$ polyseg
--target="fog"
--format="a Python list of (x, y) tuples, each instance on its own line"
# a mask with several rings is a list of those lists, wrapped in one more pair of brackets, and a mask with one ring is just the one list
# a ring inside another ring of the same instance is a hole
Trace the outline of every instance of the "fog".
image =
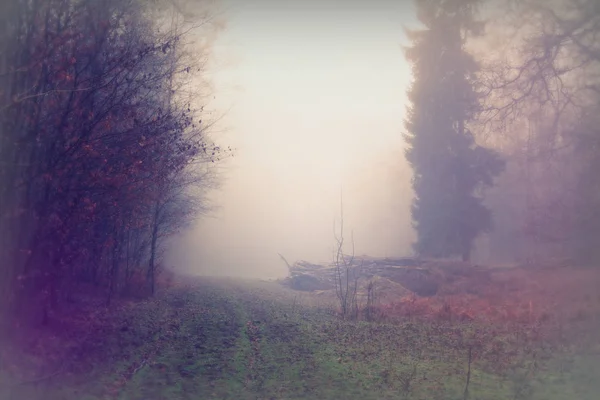
[(413, 237), (409, 209), (412, 196), (410, 185), (411, 173), (404, 158), (402, 136), (405, 111), (405, 92), (411, 80), (409, 66), (403, 58), (402, 47), (406, 42), (402, 25), (412, 25), (413, 12), (411, 2), (384, 0), (340, 3), (333, 0), (293, 2), (227, 0), (222, 5), (227, 28), (217, 38), (208, 75), (215, 95), (209, 106), (222, 117), (214, 128), (214, 137), (220, 144), (235, 147), (235, 156), (224, 164), (220, 190), (211, 193), (210, 201), (216, 208), (179, 237), (169, 252), (167, 262), (178, 270), (201, 274), (258, 277), (275, 277), (285, 275), (287, 270), (277, 253), (283, 254), (290, 262), (297, 260), (326, 261), (332, 258), (334, 219), (340, 216), (340, 197), (343, 197), (345, 235), (348, 239), (353, 232), (356, 253), (384, 256), (408, 254)]

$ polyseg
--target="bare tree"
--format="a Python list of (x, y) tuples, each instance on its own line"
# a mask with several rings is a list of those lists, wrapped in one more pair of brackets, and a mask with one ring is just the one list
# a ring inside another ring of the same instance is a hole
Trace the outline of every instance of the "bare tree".
[(590, 195), (597, 183), (586, 171), (596, 169), (594, 149), (598, 140), (593, 127), (598, 114), (600, 51), (600, 8), (595, 0), (523, 1), (497, 0), (498, 13), (491, 18), (480, 80), (487, 89), (482, 134), (489, 143), (501, 151), (507, 160), (506, 172), (485, 199), (497, 217), (496, 230), (490, 234), (492, 251), (497, 255), (513, 254), (516, 259), (536, 263), (579, 256), (582, 237), (600, 229), (589, 227), (597, 205)]
[(186, 48), (185, 38), (190, 28), (182, 26), (171, 14), (171, 26), (153, 15), (152, 3), (142, 1), (92, 0), (11, 0), (3, 6), (15, 20), (1, 28), (10, 31), (10, 38), (0, 38), (4, 50), (0, 66), (0, 123), (0, 231), (12, 235), (1, 243), (2, 266), (3, 304), (36, 304), (33, 308), (55, 306), (63, 296), (70, 296), (78, 282), (91, 282), (106, 289), (107, 301), (124, 289), (130, 288), (136, 274), (146, 271), (152, 291), (156, 266), (165, 239), (186, 226), (196, 213), (204, 209), (203, 194), (212, 184), (212, 165), (226, 152), (210, 141), (207, 135), (210, 124), (201, 123), (202, 106), (193, 100), (200, 97), (189, 82), (203, 70), (205, 59), (195, 62)]

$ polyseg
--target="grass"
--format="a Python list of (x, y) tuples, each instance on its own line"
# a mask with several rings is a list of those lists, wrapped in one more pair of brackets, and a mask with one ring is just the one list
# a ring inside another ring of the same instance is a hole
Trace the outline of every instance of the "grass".
[[(76, 340), (63, 354), (71, 361), (65, 369), (55, 368), (31, 380), (19, 375), (23, 370), (5, 368), (0, 373), (0, 399), (120, 399), (124, 400), (171, 399), (438, 399), (463, 399), (468, 363), (468, 348), (473, 350), (469, 399), (531, 399), (557, 400), (567, 399), (596, 400), (600, 391), (600, 345), (587, 320), (561, 327), (561, 336), (555, 335), (554, 325), (534, 327), (529, 325), (485, 324), (474, 322), (448, 322), (413, 319), (394, 323), (343, 321), (333, 315), (330, 308), (298, 300), (297, 294), (270, 283), (232, 280), (198, 279), (186, 285), (172, 288), (153, 299), (125, 307), (115, 316), (97, 323), (105, 329), (86, 339)], [(41, 363), (34, 354), (29, 354), (27, 363)]]

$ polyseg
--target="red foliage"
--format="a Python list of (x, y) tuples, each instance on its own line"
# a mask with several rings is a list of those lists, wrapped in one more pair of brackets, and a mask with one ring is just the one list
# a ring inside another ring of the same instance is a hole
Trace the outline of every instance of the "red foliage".
[[(469, 293), (465, 290), (450, 290), (454, 294), (438, 295), (431, 297), (406, 296), (390, 303), (377, 306), (373, 311), (379, 319), (403, 319), (410, 318), (436, 320), (471, 321), (480, 321), (492, 323), (529, 323), (547, 319), (552, 316), (570, 316), (587, 313), (590, 307), (597, 307), (595, 294), (600, 280), (600, 275), (595, 271), (570, 268), (569, 270), (553, 269), (518, 269), (495, 272), (491, 281), (471, 282), (477, 287), (476, 294)], [(441, 285), (452, 285), (447, 282)]]
[(491, 300), (476, 298), (471, 295), (464, 294), (449, 296), (444, 298), (436, 297), (425, 297), (421, 298), (410, 296), (403, 298), (399, 301), (378, 306), (376, 312), (382, 318), (408, 318), (461, 321), (470, 321), (474, 320), (492, 322), (525, 322), (532, 321), (540, 317), (534, 310), (531, 304), (494, 304)]

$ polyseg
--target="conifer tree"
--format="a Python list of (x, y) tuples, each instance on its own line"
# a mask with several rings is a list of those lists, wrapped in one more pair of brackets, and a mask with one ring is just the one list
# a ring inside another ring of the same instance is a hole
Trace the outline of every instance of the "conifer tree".
[(504, 163), (496, 152), (477, 145), (469, 127), (476, 119), (480, 110), (480, 95), (477, 90), (476, 73), (478, 69), (477, 61), (464, 49), (468, 35), (476, 35), (482, 33), (482, 25), (475, 17), (477, 2), (472, 0), (416, 0), (418, 18), (425, 28), (418, 30), (406, 30), (413, 47), (406, 48), (406, 56), (412, 67), (414, 81), (408, 93), (410, 105), (406, 122), (407, 159), (413, 169), (413, 186), (415, 197), (412, 207), (412, 216), (417, 235), (415, 250), (419, 255), (435, 258), (461, 256), (464, 261), (469, 260), (474, 240), (477, 235), (491, 227), (491, 213), (482, 203), (482, 189), (493, 184), (493, 178), (503, 170)]

